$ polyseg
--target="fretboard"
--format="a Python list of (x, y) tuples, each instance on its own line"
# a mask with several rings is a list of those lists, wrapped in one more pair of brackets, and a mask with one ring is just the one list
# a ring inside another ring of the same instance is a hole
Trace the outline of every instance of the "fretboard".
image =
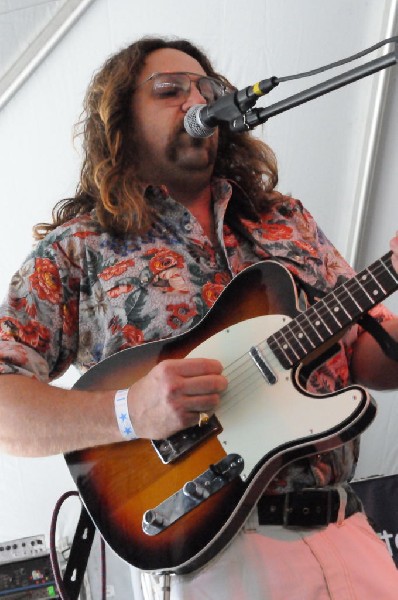
[(345, 328), (358, 320), (361, 316), (398, 289), (398, 276), (392, 265), (391, 252), (385, 255), (355, 276), (336, 288), (267, 339), (269, 346), (284, 368), (291, 368), (297, 365), (310, 354)]

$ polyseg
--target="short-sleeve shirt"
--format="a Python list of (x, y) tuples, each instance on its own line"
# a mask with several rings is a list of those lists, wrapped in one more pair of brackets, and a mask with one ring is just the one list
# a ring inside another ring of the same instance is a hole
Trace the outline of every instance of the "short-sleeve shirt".
[[(203, 319), (228, 283), (248, 266), (271, 257), (286, 267), (303, 291), (306, 286), (320, 296), (353, 275), (353, 271), (325, 236), (300, 201), (275, 192), (268, 207), (256, 213), (248, 198), (242, 211), (242, 194), (233, 194), (234, 184), (221, 178), (212, 182), (212, 194), (218, 244), (212, 244), (195, 218), (186, 207), (175, 201), (161, 188), (152, 189), (149, 198), (155, 214), (150, 229), (143, 235), (113, 236), (100, 225), (95, 211), (79, 216), (56, 228), (37, 244), (22, 266), (13, 277), (6, 297), (0, 308), (0, 373), (20, 373), (46, 382), (54, 380), (74, 364), (81, 373), (118, 351), (152, 341), (171, 337), (187, 331)], [(357, 460), (359, 441), (354, 440), (336, 450), (300, 461), (285, 468), (269, 488), (275, 493), (304, 487), (344, 481), (351, 477)], [(329, 393), (350, 384), (349, 360), (351, 348), (358, 335), (358, 327), (354, 325), (339, 343), (340, 350), (309, 375), (307, 389), (315, 393)], [(240, 215), (240, 221), (249, 236), (242, 235), (226, 217), (232, 206)], [(375, 309), (379, 320), (391, 318), (389, 311), (380, 305)]]

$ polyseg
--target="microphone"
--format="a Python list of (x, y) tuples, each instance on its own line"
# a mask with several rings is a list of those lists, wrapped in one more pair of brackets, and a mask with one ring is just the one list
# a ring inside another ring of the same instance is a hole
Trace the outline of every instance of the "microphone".
[(184, 127), (186, 131), (191, 137), (200, 138), (210, 137), (214, 132), (220, 122), (231, 122), (239, 117), (252, 107), (253, 107), (258, 98), (269, 92), (278, 85), (279, 81), (275, 76), (238, 91), (235, 91), (220, 97), (215, 102), (208, 104), (197, 104), (189, 108), (184, 118)]
[(200, 104), (196, 104), (189, 108), (184, 118), (184, 127), (186, 131), (191, 137), (198, 138), (204, 138), (212, 136), (215, 132), (218, 121), (212, 116), (207, 114), (203, 114), (204, 110), (210, 108), (206, 105)]
[[(321, 68), (297, 75), (279, 78), (271, 77), (239, 91), (235, 91), (220, 97), (214, 102), (207, 105), (200, 104), (192, 106), (187, 112), (184, 119), (184, 126), (187, 133), (192, 137), (203, 138), (211, 136), (220, 122), (228, 122), (230, 131), (237, 133), (247, 131), (265, 122), (271, 117), (313, 99), (393, 65), (398, 62), (398, 37), (392, 37), (378, 44), (361, 53)], [(258, 98), (268, 93), (281, 82), (308, 76), (344, 64), (362, 56), (391, 41), (395, 41), (395, 50), (390, 53), (305, 90), (273, 105), (260, 109), (252, 109)]]

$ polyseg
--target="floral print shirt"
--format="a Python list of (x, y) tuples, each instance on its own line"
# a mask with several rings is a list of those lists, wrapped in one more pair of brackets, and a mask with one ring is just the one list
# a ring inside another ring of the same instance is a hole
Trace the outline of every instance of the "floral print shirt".
[[(119, 350), (185, 332), (204, 317), (228, 282), (246, 267), (270, 256), (284, 264), (296, 279), (321, 294), (353, 274), (351, 269), (319, 229), (307, 210), (295, 199), (275, 193), (270, 208), (256, 215), (247, 198), (241, 221), (252, 238), (243, 236), (225, 222), (226, 209), (236, 201), (232, 183), (225, 180), (213, 180), (213, 205), (217, 228), (218, 246), (212, 245), (194, 216), (182, 205), (176, 202), (161, 189), (153, 189), (150, 200), (157, 216), (146, 235), (117, 238), (105, 231), (98, 222), (95, 212), (77, 217), (57, 228), (40, 241), (12, 279), (7, 297), (0, 308), (0, 373), (18, 373), (48, 381), (58, 378), (72, 363), (82, 372)], [(352, 475), (358, 452), (358, 440), (331, 452), (296, 462), (283, 470), (270, 487), (273, 493), (346, 480)], [(340, 343), (340, 351), (317, 368), (309, 377), (307, 387), (311, 392), (326, 393), (350, 384), (349, 365), (350, 349), (359, 332), (355, 325)], [(380, 318), (390, 318), (390, 313), (382, 306), (375, 309)]]

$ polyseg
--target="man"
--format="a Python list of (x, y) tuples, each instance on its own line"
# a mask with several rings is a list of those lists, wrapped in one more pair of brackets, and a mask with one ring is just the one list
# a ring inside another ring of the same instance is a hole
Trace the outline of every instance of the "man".
[[(54, 224), (36, 228), (47, 233), (12, 280), (9, 295), (1, 309), (0, 439), (2, 452), (25, 456), (50, 455), (138, 438), (162, 439), (209, 418), (216, 410), (229, 382), (219, 361), (211, 358), (165, 359), (133, 383), (128, 390), (63, 391), (47, 384), (74, 363), (83, 371), (119, 350), (185, 332), (202, 319), (227, 283), (247, 266), (273, 256), (294, 275), (301, 302), (312, 301), (353, 273), (326, 239), (301, 204), (274, 191), (277, 180), (275, 160), (269, 148), (246, 134), (232, 134), (222, 127), (207, 139), (195, 140), (184, 131), (183, 119), (190, 106), (212, 101), (229, 89), (229, 83), (214, 71), (206, 57), (188, 42), (142, 39), (109, 59), (93, 80), (86, 98), (83, 137), (84, 161), (76, 197), (61, 204), (54, 213)], [(342, 503), (333, 521), (308, 530), (260, 521), (256, 511), (231, 545), (199, 572), (172, 577), (171, 598), (323, 599), (328, 598), (395, 598), (398, 575), (388, 553), (369, 526), (346, 482), (352, 474), (359, 447), (355, 440), (338, 449), (294, 463), (277, 475), (266, 494), (278, 495), (310, 487), (337, 490)], [(307, 390), (324, 393), (347, 385), (352, 380), (379, 390), (398, 386), (398, 365), (387, 358), (371, 336), (354, 326), (331, 352), (307, 374)], [(144, 575), (143, 584), (148, 598), (161, 598), (162, 578)], [(398, 320), (380, 306), (373, 313), (398, 338)], [(394, 269), (398, 270), (398, 237), (391, 242)], [(123, 414), (128, 428), (118, 421)]]

